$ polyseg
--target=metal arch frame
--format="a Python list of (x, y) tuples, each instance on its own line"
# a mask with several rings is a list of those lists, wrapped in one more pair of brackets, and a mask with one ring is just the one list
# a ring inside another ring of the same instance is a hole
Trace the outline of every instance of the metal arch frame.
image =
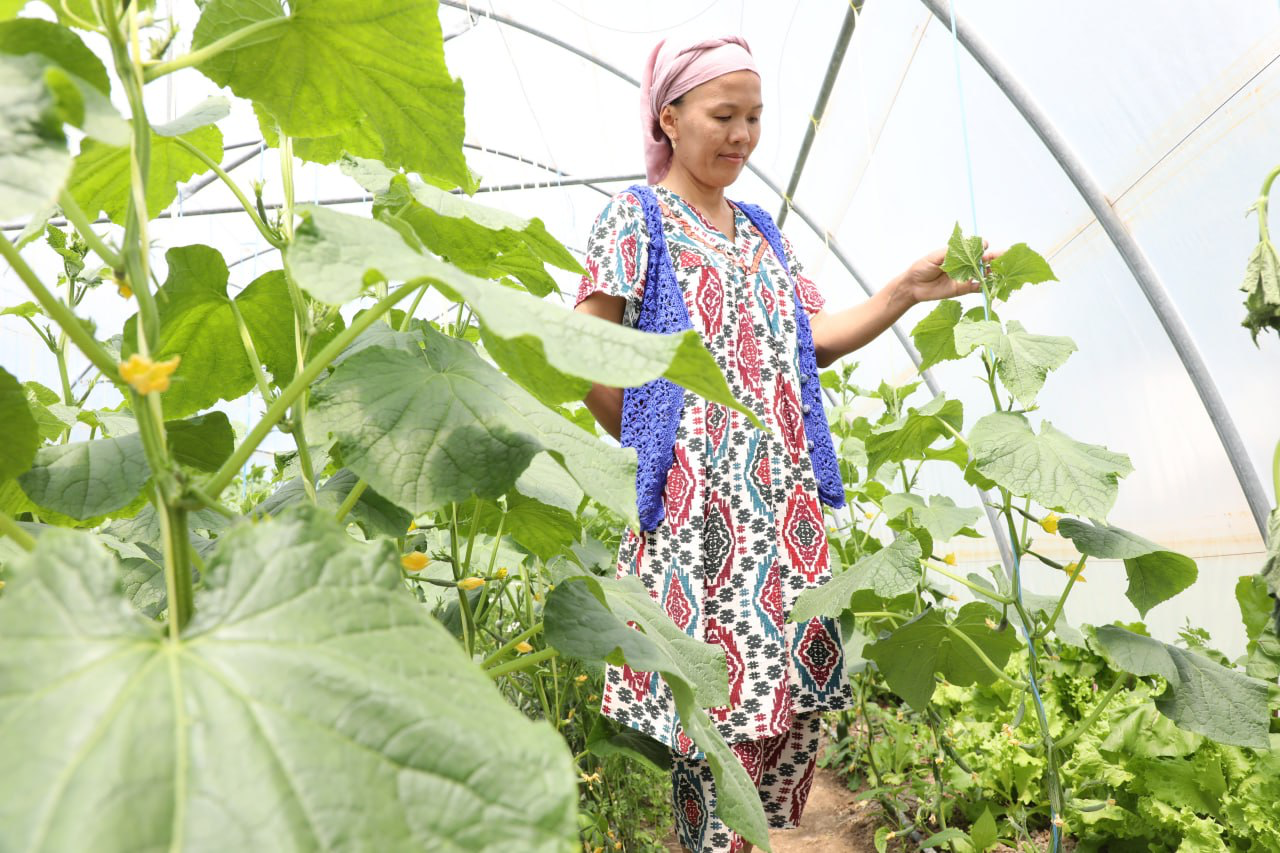
[[(1218, 435), (1264, 541), (1270, 505), (1257, 471), (1250, 461), (1242, 439), (1212, 376), (1187, 326), (1163, 283), (1137, 241), (1123, 223), (1095, 180), (1058, 129), (1011, 72), (963, 19), (956, 17), (956, 34), (960, 43), (989, 76), (1045, 145), (1091, 210), (1134, 277), (1179, 357)], [(920, 0), (948, 30), (951, 11), (948, 0)]]
[[(459, 0), (438, 0), (440, 5), (465, 11), (472, 15), (484, 17), (527, 33), (574, 54), (638, 88), (641, 82), (614, 65), (558, 38), (529, 25), (506, 16), (471, 7)], [(822, 235), (829, 251), (846, 270), (869, 298), (876, 293), (867, 283), (830, 233), (818, 225), (814, 219), (773, 181), (748, 161), (747, 167), (763, 184), (783, 201), (786, 209), (792, 211), (816, 234)], [(920, 370), (921, 356), (900, 324), (894, 323), (891, 327), (893, 334), (919, 372), (928, 389), (935, 397), (942, 392), (930, 369)], [(988, 495), (979, 489), (983, 507), (991, 524), (1004, 568), (1011, 575), (1013, 563), (1011, 548), (1003, 529), (995, 520)], [(853, 28), (847, 18), (839, 38), (846, 47)], [(805, 162), (801, 158), (794, 169), (792, 181), (797, 184)], [(829, 71), (823, 87), (828, 89), (834, 85), (837, 71)], [(811, 123), (809, 133), (816, 132)], [(820, 105), (826, 101), (820, 96)], [(841, 59), (844, 51), (840, 50)]]

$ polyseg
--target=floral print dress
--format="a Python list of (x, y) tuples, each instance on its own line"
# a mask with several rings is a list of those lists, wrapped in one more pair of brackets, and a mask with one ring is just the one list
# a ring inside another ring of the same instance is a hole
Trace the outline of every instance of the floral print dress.
[[(662, 213), (665, 239), (692, 323), (722, 369), (736, 398), (747, 405), (773, 432), (758, 431), (744, 416), (687, 391), (664, 495), (665, 518), (653, 532), (625, 531), (617, 559), (617, 576), (636, 575), (675, 623), (693, 638), (724, 647), (729, 674), (729, 705), (707, 711), (728, 743), (755, 741), (788, 732), (796, 714), (852, 707), (852, 699), (837, 622), (822, 616), (799, 624), (785, 621), (799, 593), (830, 578), (824, 520), (804, 434), (792, 282), (811, 317), (824, 303), (783, 236), (790, 279), (765, 238), (734, 204), (735, 237), (728, 237), (674, 191), (653, 185)], [(591, 231), (577, 303), (596, 291), (626, 298), (623, 323), (633, 327), (639, 314), (647, 269), (647, 237), (643, 207), (632, 192), (614, 194)], [(608, 664), (601, 713), (661, 741), (681, 756), (703, 757), (683, 730), (670, 691), (658, 675)]]

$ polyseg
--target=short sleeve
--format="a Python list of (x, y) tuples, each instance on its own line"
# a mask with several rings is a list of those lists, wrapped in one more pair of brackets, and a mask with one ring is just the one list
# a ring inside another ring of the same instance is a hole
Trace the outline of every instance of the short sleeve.
[(627, 299), (623, 322), (633, 326), (639, 312), (647, 270), (647, 232), (643, 208), (632, 192), (624, 191), (614, 195), (597, 218), (588, 239), (584, 266), (587, 272), (581, 280), (575, 306), (597, 291)]
[(811, 317), (823, 309), (825, 303), (825, 299), (814, 283), (804, 273), (804, 268), (796, 255), (789, 239), (783, 233), (782, 240), (789, 271), (797, 289), (799, 299), (807, 314)]

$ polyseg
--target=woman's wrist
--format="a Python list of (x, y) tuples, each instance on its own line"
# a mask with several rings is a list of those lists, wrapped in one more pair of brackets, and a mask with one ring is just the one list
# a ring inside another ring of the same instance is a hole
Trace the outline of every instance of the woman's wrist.
[(908, 273), (902, 273), (892, 279), (884, 289), (887, 294), (887, 308), (899, 319), (909, 309), (919, 303), (919, 297)]

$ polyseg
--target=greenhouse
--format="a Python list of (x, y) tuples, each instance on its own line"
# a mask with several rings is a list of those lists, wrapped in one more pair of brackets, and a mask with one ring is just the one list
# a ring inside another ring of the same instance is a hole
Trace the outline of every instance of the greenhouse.
[(1280, 851), (1280, 258), (1268, 231), (1269, 195), (1280, 170), (1280, 6), (1275, 1), (1051, 4), (990, 0), (592, 3), (576, 0), (0, 0), (0, 784), (0, 850), (706, 851)]

